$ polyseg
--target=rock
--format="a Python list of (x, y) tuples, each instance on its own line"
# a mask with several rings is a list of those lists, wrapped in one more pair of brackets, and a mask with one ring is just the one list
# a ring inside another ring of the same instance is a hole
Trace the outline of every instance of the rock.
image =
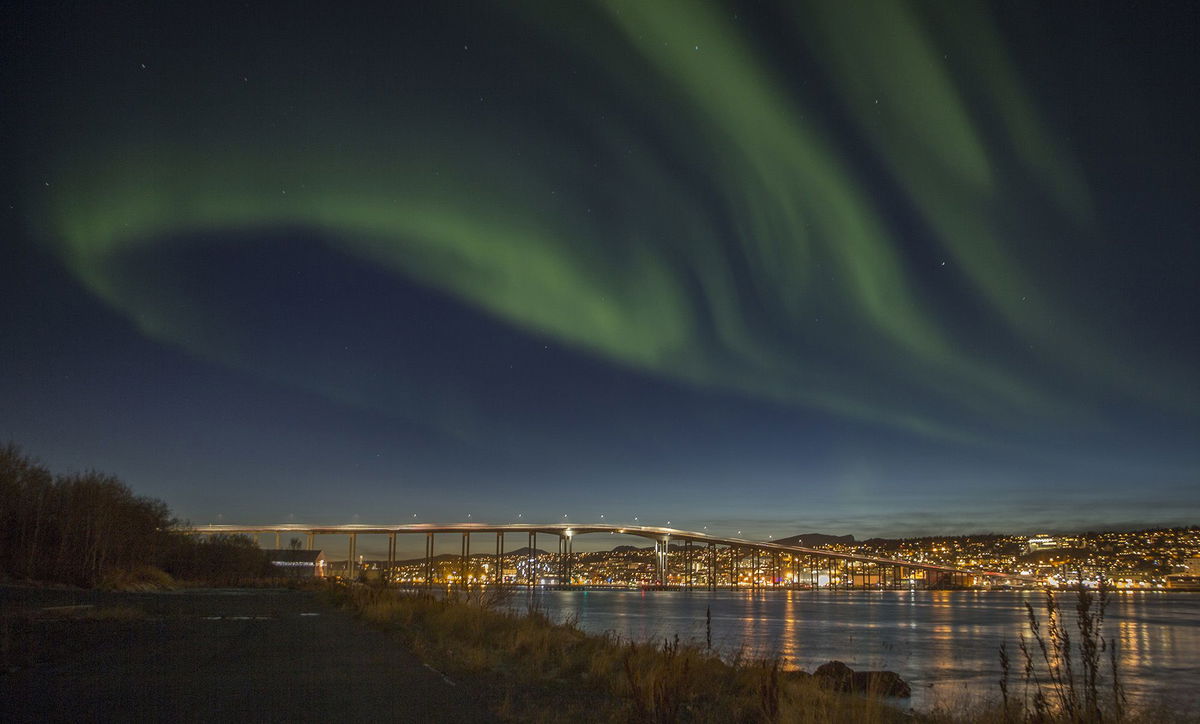
[(896, 673), (891, 671), (865, 671), (853, 673), (851, 686), (853, 691), (879, 696), (907, 698), (911, 696), (910, 686)]
[(813, 673), (813, 677), (821, 680), (825, 687), (838, 691), (850, 691), (853, 678), (855, 672), (843, 662), (834, 660), (821, 665)]
[(911, 688), (897, 673), (889, 671), (868, 671), (856, 672), (841, 661), (831, 661), (820, 666), (811, 675), (820, 681), (822, 685), (834, 691), (858, 693), (880, 696), (908, 698), (911, 694)]

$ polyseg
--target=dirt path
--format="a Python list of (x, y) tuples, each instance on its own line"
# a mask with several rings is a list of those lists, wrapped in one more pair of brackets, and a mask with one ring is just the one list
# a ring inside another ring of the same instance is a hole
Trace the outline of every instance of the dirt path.
[(93, 605), (97, 610), (121, 605), (148, 613), (140, 620), (67, 620), (26, 622), (8, 632), (9, 664), (16, 662), (15, 670), (0, 674), (0, 721), (406, 721), (435, 722), (488, 721), (494, 719), (468, 689), (424, 666), (415, 656), (381, 634), (324, 603), (316, 594), (287, 591), (222, 590), (159, 594), (121, 594), (0, 588), (0, 607), (8, 612), (66, 605)]

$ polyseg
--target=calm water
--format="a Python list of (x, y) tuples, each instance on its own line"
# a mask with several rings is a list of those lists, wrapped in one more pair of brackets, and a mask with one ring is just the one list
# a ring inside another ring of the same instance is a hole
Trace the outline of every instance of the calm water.
[[(742, 648), (750, 656), (783, 656), (789, 665), (809, 670), (833, 658), (854, 668), (895, 670), (913, 686), (912, 706), (918, 709), (987, 697), (998, 698), (999, 662), (997, 648), (1006, 640), (1015, 662), (1017, 636), (1028, 631), (1024, 602), (1030, 601), (1044, 623), (1043, 593), (1018, 591), (903, 591), (871, 592), (779, 591), (772, 592), (594, 591), (543, 591), (538, 594), (542, 607), (554, 618), (575, 617), (583, 630), (595, 633), (611, 631), (624, 638), (641, 641), (673, 638), (704, 643), (706, 609), (711, 609), (713, 646), (728, 656)], [(1112, 593), (1105, 625), (1106, 636), (1117, 642), (1119, 664), (1131, 701), (1154, 692), (1195, 711), (1194, 690), (1200, 679), (1200, 594), (1176, 593)], [(1061, 596), (1060, 604), (1073, 610), (1071, 597)]]

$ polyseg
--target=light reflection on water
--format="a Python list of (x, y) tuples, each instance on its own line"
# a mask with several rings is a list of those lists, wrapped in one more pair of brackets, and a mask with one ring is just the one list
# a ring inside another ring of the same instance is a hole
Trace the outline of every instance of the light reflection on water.
[[(912, 684), (915, 708), (998, 696), (999, 646), (1007, 641), (1015, 677), (1019, 675), (1018, 635), (1029, 635), (1025, 602), (1031, 602), (1045, 630), (1044, 593), (1028, 591), (717, 591), (655, 591), (574, 590), (539, 592), (539, 604), (550, 616), (561, 619), (574, 616), (583, 630), (595, 633), (610, 631), (625, 639), (642, 641), (674, 639), (704, 645), (706, 609), (711, 610), (713, 646), (724, 655), (780, 656), (791, 666), (808, 670), (835, 658), (856, 669), (886, 669), (895, 671)], [(1200, 595), (1185, 593), (1111, 593), (1104, 633), (1117, 643), (1119, 669), (1132, 701), (1149, 693), (1183, 701), (1200, 676)], [(1073, 600), (1067, 595), (1058, 597), (1074, 639), (1078, 638), (1073, 619)]]

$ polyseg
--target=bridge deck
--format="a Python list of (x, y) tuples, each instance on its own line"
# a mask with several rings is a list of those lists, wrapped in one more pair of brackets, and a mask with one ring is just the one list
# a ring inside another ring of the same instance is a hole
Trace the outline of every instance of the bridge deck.
[(324, 526), (320, 525), (292, 524), (244, 526), (234, 525), (209, 525), (193, 526), (188, 532), (198, 534), (225, 534), (300, 533), (318, 535), (379, 534), (423, 534), (453, 533), (464, 534), (489, 533), (539, 533), (571, 538), (579, 535), (601, 533), (631, 535), (659, 541), (688, 541), (732, 547), (742, 547), (781, 553), (811, 555), (856, 562), (983, 577), (1024, 580), (1024, 576), (986, 571), (979, 571), (927, 563), (885, 558), (724, 536), (664, 527), (602, 524), (571, 524), (567, 523), (541, 524), (495, 524), (479, 523), (379, 525), (353, 524)]

